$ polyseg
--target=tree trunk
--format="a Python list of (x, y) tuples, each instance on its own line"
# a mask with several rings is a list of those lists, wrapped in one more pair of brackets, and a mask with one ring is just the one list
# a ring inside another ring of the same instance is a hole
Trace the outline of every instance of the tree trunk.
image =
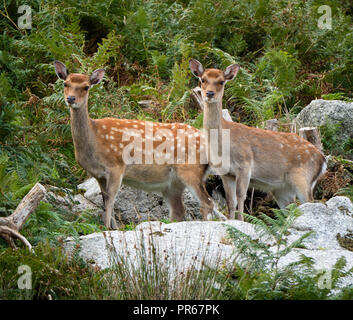
[(203, 105), (201, 93), (201, 88), (199, 87), (195, 87), (192, 91), (190, 97), (191, 100), (190, 103), (191, 106), (197, 109), (203, 110)]
[(318, 129), (315, 127), (306, 127), (299, 129), (299, 136), (309, 141), (310, 142), (320, 150), (322, 150), (322, 145)]
[(273, 131), (278, 131), (278, 126), (279, 124), (277, 119), (269, 119), (271, 120), (266, 120), (265, 125), (265, 129)]
[(231, 121), (233, 121), (231, 117), (228, 109), (222, 109), (222, 116), (225, 120), (233, 122)]

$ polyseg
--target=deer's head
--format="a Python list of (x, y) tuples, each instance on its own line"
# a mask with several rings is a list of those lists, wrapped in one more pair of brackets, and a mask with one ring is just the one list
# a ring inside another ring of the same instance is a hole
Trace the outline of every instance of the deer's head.
[(202, 96), (203, 100), (208, 103), (218, 103), (222, 101), (224, 90), (224, 86), (226, 82), (234, 79), (238, 72), (240, 67), (236, 64), (229, 65), (225, 70), (213, 69), (205, 69), (200, 62), (195, 59), (191, 59), (189, 62), (190, 68), (194, 76), (198, 78), (201, 82)]
[(57, 75), (60, 79), (64, 80), (64, 95), (65, 103), (73, 109), (77, 109), (83, 106), (87, 103), (89, 89), (94, 85), (99, 83), (103, 78), (105, 72), (104, 69), (98, 69), (93, 72), (91, 76), (75, 73), (70, 74), (64, 64), (59, 61), (54, 62), (55, 71)]

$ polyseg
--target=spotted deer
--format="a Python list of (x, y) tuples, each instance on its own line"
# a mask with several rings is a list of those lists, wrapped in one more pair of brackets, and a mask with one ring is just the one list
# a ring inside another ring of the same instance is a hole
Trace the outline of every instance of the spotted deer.
[[(202, 216), (205, 221), (213, 213), (217, 215), (213, 202), (206, 190), (204, 182), (206, 178), (207, 162), (201, 164), (200, 157), (203, 146), (198, 129), (182, 123), (154, 123), (146, 121), (111, 118), (97, 119), (91, 119), (88, 112), (88, 95), (91, 87), (101, 82), (105, 73), (103, 68), (96, 70), (90, 75), (70, 73), (62, 62), (55, 61), (54, 65), (57, 76), (64, 81), (64, 96), (65, 102), (70, 108), (71, 128), (75, 152), (76, 161), (91, 175), (96, 178), (101, 189), (105, 208), (103, 215), (104, 224), (108, 229), (117, 227), (116, 219), (112, 216), (114, 201), (120, 187), (121, 183), (140, 189), (161, 193), (169, 206), (172, 220), (182, 221), (184, 217), (185, 211), (182, 200), (183, 192), (186, 186), (200, 202)], [(175, 139), (180, 132), (184, 134), (187, 142), (194, 140), (196, 147), (193, 155), (188, 143), (183, 144), (181, 139)], [(178, 162), (177, 151), (185, 155), (186, 162)], [(131, 147), (130, 138), (140, 141)], [(136, 155), (141, 155), (141, 163), (134, 160)], [(195, 161), (188, 161), (189, 157), (195, 156)], [(162, 149), (166, 146), (169, 148), (168, 152)], [(160, 157), (167, 161), (160, 161)]]
[[(272, 192), (280, 208), (284, 208), (298, 198), (302, 204), (313, 200), (313, 190), (319, 178), (326, 169), (326, 159), (320, 150), (306, 140), (293, 133), (276, 132), (247, 126), (239, 123), (227, 121), (222, 118), (222, 101), (225, 83), (235, 78), (240, 68), (237, 64), (230, 65), (225, 70), (213, 69), (205, 69), (199, 61), (192, 59), (188, 62), (193, 75), (200, 80), (202, 97), (204, 107), (203, 128), (206, 134), (213, 129), (218, 129), (218, 139), (221, 140), (221, 130), (229, 130), (230, 138), (230, 162), (229, 171), (221, 176), (226, 195), (227, 203), (231, 219), (235, 219), (235, 212), (238, 208), (238, 219), (243, 220), (244, 203), (249, 186), (268, 192)], [(208, 143), (208, 148), (212, 154), (212, 143)]]

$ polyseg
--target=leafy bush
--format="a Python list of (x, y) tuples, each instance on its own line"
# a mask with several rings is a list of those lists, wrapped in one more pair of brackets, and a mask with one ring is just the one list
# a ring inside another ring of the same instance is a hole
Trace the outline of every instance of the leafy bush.
[(325, 125), (320, 126), (320, 134), (321, 132), (323, 146), (325, 151), (333, 155), (337, 155), (344, 156), (349, 159), (353, 157), (353, 139), (351, 138), (346, 140), (342, 142), (338, 137), (341, 130), (341, 123), (335, 123), (337, 124), (326, 122)]
[[(77, 259), (73, 260), (69, 260), (63, 253), (61, 248), (53, 248), (44, 243), (36, 246), (34, 254), (25, 249), (19, 249), (15, 251), (11, 249), (2, 250), (0, 253), (0, 268), (2, 276), (0, 279), (0, 298), (7, 300), (39, 299), (43, 300), (54, 299), (72, 299), (76, 297), (83, 299), (102, 298), (103, 291), (99, 279), (100, 275), (96, 273), (91, 269), (82, 261)], [(32, 280), (32, 289), (19, 289), (17, 282), (19, 278), (18, 269), (22, 265), (26, 265), (31, 268)]]
[[(54, 248), (47, 243), (36, 245), (34, 254), (22, 249), (15, 251), (7, 249), (0, 252), (0, 271), (2, 276), (0, 280), (0, 299), (7, 299), (136, 299), (140, 300), (149, 299), (213, 299), (220, 298), (221, 291), (214, 289), (217, 269), (204, 268), (198, 271), (194, 266), (186, 273), (171, 279), (172, 274), (164, 267), (163, 261), (158, 261), (159, 257), (153, 249), (149, 255), (143, 245), (138, 246), (136, 262), (139, 267), (132, 267), (128, 255), (122, 257), (117, 255), (114, 248), (110, 248), (112, 263), (112, 267), (102, 271), (97, 267), (92, 267), (79, 258), (79, 245), (75, 249), (70, 259), (60, 247)], [(17, 272), (20, 265), (25, 265), (31, 268), (32, 278), (32, 289), (19, 289), (17, 282), (20, 276)], [(176, 257), (170, 257), (176, 261)]]

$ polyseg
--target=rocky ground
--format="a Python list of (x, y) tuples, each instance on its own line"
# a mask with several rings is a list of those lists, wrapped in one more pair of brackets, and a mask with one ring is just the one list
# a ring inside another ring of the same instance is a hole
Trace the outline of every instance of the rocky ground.
[[(122, 256), (127, 261), (136, 267), (141, 259), (137, 259), (143, 247), (147, 257), (151, 257), (153, 249), (157, 254), (159, 263), (163, 263), (169, 270), (171, 275), (176, 275), (187, 270), (192, 267), (201, 268), (203, 263), (215, 268), (220, 265), (231, 265), (237, 251), (228, 237), (227, 226), (231, 226), (260, 241), (267, 242), (272, 250), (276, 250), (276, 246), (271, 239), (262, 239), (251, 223), (234, 220), (229, 220), (225, 222), (211, 221), (206, 222), (198, 221), (189, 221), (166, 224), (159, 221), (144, 222), (140, 224), (132, 231), (110, 231), (79, 237), (80, 256), (85, 260), (101, 268), (106, 268), (110, 266), (115, 256)], [(353, 267), (353, 240), (352, 236), (353, 226), (353, 204), (347, 197), (335, 197), (324, 203), (307, 203), (298, 207), (304, 212), (295, 222), (287, 237), (288, 243), (292, 242), (308, 231), (313, 231), (312, 235), (304, 241), (305, 248), (297, 248), (284, 257), (279, 262), (279, 268), (299, 260), (302, 255), (313, 258), (317, 270), (330, 270), (340, 257), (344, 256), (347, 261), (346, 269)], [(65, 247), (69, 253), (78, 245), (74, 239), (67, 239)], [(348, 278), (344, 284), (353, 284), (353, 278)]]

